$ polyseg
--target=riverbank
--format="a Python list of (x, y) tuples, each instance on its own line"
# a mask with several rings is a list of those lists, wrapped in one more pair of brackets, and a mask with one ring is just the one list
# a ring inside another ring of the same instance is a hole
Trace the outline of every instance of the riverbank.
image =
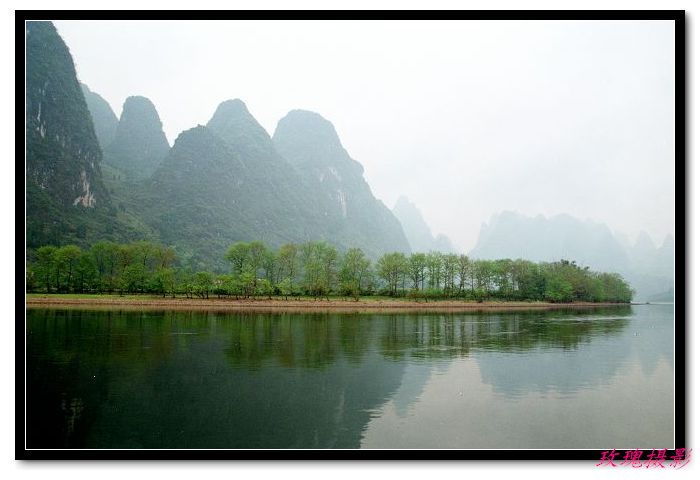
[(175, 298), (151, 296), (88, 295), (36, 294), (27, 294), (26, 299), (26, 308), (79, 308), (122, 309), (126, 308), (159, 310), (182, 309), (246, 311), (431, 311), (494, 311), (538, 309), (590, 308), (628, 305), (616, 303), (575, 303), (517, 302), (496, 301), (482, 302), (454, 300), (433, 300), (429, 301), (380, 297), (363, 297), (356, 301), (351, 298), (340, 298), (334, 297), (330, 299), (296, 298), (285, 299), (280, 297), (251, 299), (213, 298), (206, 299), (192, 298)]

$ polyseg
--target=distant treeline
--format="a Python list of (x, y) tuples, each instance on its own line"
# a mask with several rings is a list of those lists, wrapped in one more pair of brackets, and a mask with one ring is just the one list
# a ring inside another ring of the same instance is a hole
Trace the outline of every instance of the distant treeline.
[(619, 274), (595, 272), (567, 260), (551, 263), (538, 263), (522, 260), (475, 260), (463, 255), (435, 252), (406, 254), (389, 252), (373, 262), (357, 247), (342, 253), (326, 242), (309, 242), (301, 244), (286, 244), (275, 251), (259, 241), (234, 243), (226, 252), (225, 259), (231, 266), (230, 273), (220, 274), (180, 266), (174, 248), (149, 242), (123, 244), (101, 241), (85, 251), (74, 245), (58, 247), (44, 245), (33, 252), (28, 261), (27, 288), (30, 292), (69, 293), (138, 293), (207, 298), (211, 296), (245, 298), (260, 296), (311, 296), (318, 298), (333, 296), (354, 297), (376, 295), (422, 299), (447, 299), (570, 302), (630, 302), (634, 292)]

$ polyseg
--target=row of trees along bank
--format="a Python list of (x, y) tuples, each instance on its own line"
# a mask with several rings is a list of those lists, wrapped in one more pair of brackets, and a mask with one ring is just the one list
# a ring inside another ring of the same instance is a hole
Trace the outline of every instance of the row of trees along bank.
[(275, 250), (258, 241), (234, 243), (224, 255), (231, 267), (228, 273), (217, 274), (209, 271), (194, 271), (181, 265), (173, 248), (149, 242), (123, 244), (101, 241), (85, 251), (74, 245), (41, 247), (31, 253), (28, 260), (27, 289), (32, 292), (61, 293), (89, 293), (150, 294), (207, 298), (211, 296), (240, 298), (303, 295), (315, 297), (377, 295), (423, 299), (447, 299), (570, 302), (630, 302), (634, 292), (620, 274), (595, 272), (566, 260), (550, 263), (536, 263), (524, 260), (476, 260), (463, 255), (436, 252), (407, 254), (387, 253), (373, 263), (358, 247), (342, 252), (325, 242), (287, 244)]

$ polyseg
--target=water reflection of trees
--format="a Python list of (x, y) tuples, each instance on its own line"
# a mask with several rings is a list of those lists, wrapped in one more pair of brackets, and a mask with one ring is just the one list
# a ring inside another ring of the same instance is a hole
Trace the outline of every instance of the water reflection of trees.
[(618, 334), (627, 324), (631, 311), (630, 307), (616, 307), (608, 309), (539, 311), (510, 313), (427, 314), (322, 314), (238, 315), (234, 318), (228, 317), (229, 345), (224, 351), (234, 365), (256, 369), (268, 363), (292, 367), (320, 368), (341, 358), (358, 364), (367, 352), (378, 351), (387, 359), (447, 359), (467, 355), (474, 350), (489, 350), (507, 352), (525, 352), (537, 348), (575, 349), (581, 342), (588, 342), (595, 336)]
[(472, 350), (490, 350), (506, 352), (524, 352), (537, 348), (572, 349), (596, 336), (617, 334), (628, 324), (632, 309), (628, 306), (607, 308), (526, 311), (505, 313), (384, 314), (284, 313), (276, 314), (185, 311), (154, 312), (120, 311), (40, 310), (32, 312), (32, 320), (28, 327), (28, 342), (61, 363), (70, 362), (77, 354), (95, 364), (106, 361), (127, 362), (147, 368), (169, 356), (173, 349), (184, 350), (190, 348), (191, 336), (213, 336), (223, 342), (223, 351), (233, 364), (255, 369), (270, 364), (292, 367), (319, 368), (341, 359), (358, 364), (369, 351), (378, 351), (386, 358), (396, 360), (408, 358), (418, 359), (449, 358), (468, 355)]
[(472, 350), (488, 350), (506, 352), (525, 352), (537, 348), (551, 348), (572, 349), (596, 336), (614, 334), (624, 329), (632, 310), (628, 307), (616, 307), (605, 311), (598, 310), (594, 313), (590, 310), (544, 311), (509, 313), (450, 314), (425, 316), (397, 316), (384, 323), (384, 331), (381, 336), (382, 353), (387, 357), (397, 359), (409, 357), (415, 359), (435, 359), (467, 356)]
[(230, 335), (229, 346), (224, 350), (226, 354), (235, 365), (258, 368), (270, 361), (286, 367), (297, 367), (318, 368), (333, 363), (340, 355), (351, 363), (359, 363), (372, 343), (372, 331), (376, 329), (369, 317), (360, 315), (304, 314), (290, 314), (268, 315), (254, 314), (227, 316), (225, 329)]
[[(630, 307), (617, 307), (610, 309), (458, 314), (275, 314), (186, 311), (153, 312), (127, 311), (29, 310), (27, 323), (28, 433), (31, 448), (54, 447), (79, 448), (89, 444), (137, 446), (163, 444), (154, 426), (175, 446), (196, 444), (197, 433), (209, 438), (213, 445), (235, 445), (239, 441), (269, 443), (260, 430), (260, 417), (269, 418), (269, 428), (281, 446), (357, 446), (370, 412), (384, 402), (399, 387), (405, 362), (457, 358), (481, 350), (525, 352), (535, 349), (571, 349), (598, 336), (618, 334), (629, 322)], [(207, 419), (218, 410), (230, 424), (213, 440)], [(130, 418), (132, 433), (110, 423)], [(294, 376), (266, 365), (297, 369)], [(184, 422), (189, 436), (177, 437)], [(289, 412), (293, 411), (300, 424), (290, 423)], [(247, 417), (258, 419), (248, 425), (240, 420)], [(341, 427), (347, 430), (345, 437), (337, 437)], [(244, 439), (233, 434), (245, 430)], [(191, 410), (192, 401), (200, 406)]]

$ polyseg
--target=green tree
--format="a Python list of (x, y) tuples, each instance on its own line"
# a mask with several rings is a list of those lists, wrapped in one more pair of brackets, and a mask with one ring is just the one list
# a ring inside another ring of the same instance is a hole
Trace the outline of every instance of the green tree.
[(263, 276), (271, 285), (275, 285), (277, 283), (278, 275), (277, 261), (277, 257), (276, 253), (272, 250), (266, 249), (267, 250), (263, 253), (261, 266), (263, 271)]
[(363, 289), (363, 282), (366, 281), (368, 273), (371, 267), (371, 262), (365, 256), (363, 251), (358, 248), (351, 248), (345, 254), (341, 262), (340, 273), (340, 277), (341, 287), (344, 293), (352, 295), (357, 302)]
[(634, 295), (634, 291), (620, 275), (616, 273), (599, 273), (599, 278), (605, 292), (604, 300), (610, 302), (620, 302), (629, 303)]
[(317, 297), (327, 297), (334, 287), (337, 274), (337, 250), (333, 247), (325, 242), (308, 242), (300, 245), (300, 255), (303, 268), (302, 282), (302, 286), (306, 293)]
[(293, 283), (290, 277), (286, 277), (277, 284), (277, 288), (280, 294), (284, 296), (285, 300), (291, 295), (295, 294), (295, 288)]
[(152, 268), (157, 256), (159, 252), (159, 247), (151, 241), (139, 241), (138, 242), (134, 242), (129, 245), (132, 250), (133, 250), (134, 260), (141, 263), (145, 272), (147, 272)]
[(37, 277), (34, 265), (33, 264), (26, 265), (26, 270), (25, 287), (27, 292), (34, 292), (38, 290), (37, 283)]
[(131, 293), (136, 293), (143, 292), (146, 287), (147, 277), (145, 268), (141, 262), (135, 262), (127, 265), (123, 270), (121, 277), (121, 288), (122, 292)]
[(237, 285), (237, 281), (235, 276), (230, 274), (224, 274), (222, 275), (218, 275), (213, 279), (212, 293), (217, 295), (220, 298), (225, 296), (238, 295)]
[[(472, 274), (473, 270), (473, 264), (467, 256), (462, 254), (458, 256), (457, 263), (457, 271), (458, 291), (460, 295), (464, 295), (467, 285), (468, 281), (473, 278)], [(473, 291), (473, 284), (472, 286), (471, 286)]]
[(441, 252), (430, 251), (426, 257), (426, 263), (428, 274), (428, 288), (431, 289), (436, 290), (440, 289), (441, 284), (442, 270), (443, 264)]
[(511, 261), (507, 259), (501, 259), (490, 262), (490, 268), (492, 279), (499, 297), (507, 300), (512, 299), (513, 291), (513, 284), (511, 278)]
[(56, 262), (56, 253), (57, 247), (53, 246), (42, 246), (36, 250), (36, 267), (35, 271), (38, 283), (42, 285), (46, 293), (50, 293), (52, 289), (52, 285), (55, 285), (54, 280), (56, 278), (55, 271), (57, 267)]
[(194, 294), (202, 298), (209, 298), (209, 295), (213, 286), (213, 276), (210, 272), (204, 271), (200, 271), (195, 274), (194, 279), (194, 286), (193, 290)]
[(155, 272), (151, 278), (150, 290), (165, 297), (168, 293), (175, 297), (176, 281), (175, 271), (171, 268), (165, 267), (159, 267)]
[(256, 279), (255, 275), (250, 271), (245, 271), (239, 276), (238, 276), (241, 294), (247, 298), (251, 296), (255, 295)]
[(298, 246), (290, 243), (281, 246), (278, 252), (277, 259), (278, 278), (288, 278), (293, 282), (297, 278), (298, 272)]
[(258, 280), (256, 288), (256, 294), (260, 296), (267, 296), (271, 300), (271, 296), (274, 292), (274, 288), (272, 283), (266, 278), (263, 278)]
[(246, 264), (250, 250), (250, 244), (243, 242), (237, 242), (230, 246), (225, 255), (225, 259), (231, 263), (232, 267), (232, 271), (234, 275), (241, 275)]
[(447, 297), (453, 294), (455, 289), (454, 283), (459, 265), (459, 256), (455, 254), (451, 253), (442, 255), (442, 279), (443, 289)]
[(390, 295), (394, 296), (398, 296), (398, 287), (406, 271), (407, 266), (407, 262), (405, 254), (397, 252), (382, 255), (377, 262), (377, 273), (381, 279), (385, 282)]
[(574, 299), (573, 295), (574, 291), (573, 287), (566, 277), (566, 269), (568, 262), (549, 263), (545, 269), (545, 300), (556, 303), (570, 302)]
[(90, 251), (94, 261), (97, 271), (98, 279), (97, 290), (111, 292), (115, 289), (115, 284), (119, 262), (119, 245), (109, 241), (99, 241), (91, 246)]
[(409, 277), (412, 283), (411, 288), (416, 291), (424, 289), (425, 276), (426, 276), (427, 259), (425, 253), (414, 253), (409, 256), (407, 267)]
[(98, 274), (94, 259), (90, 252), (81, 252), (76, 263), (74, 278), (74, 290), (81, 292), (86, 292), (94, 290), (99, 283)]
[[(428, 254), (416, 253), (409, 256), (396, 252), (381, 255), (374, 269), (371, 262), (359, 248), (351, 248), (339, 259), (337, 249), (326, 242), (307, 242), (300, 245), (286, 244), (277, 252), (269, 249), (260, 241), (232, 244), (225, 257), (231, 262), (233, 274), (214, 276), (212, 272), (202, 270), (194, 274), (186, 259), (183, 268), (174, 269), (178, 259), (173, 248), (146, 241), (118, 244), (104, 241), (95, 243), (86, 253), (74, 244), (61, 247), (43, 246), (28, 252), (26, 287), (29, 291), (88, 292), (118, 289), (120, 293), (185, 294), (189, 299), (194, 295), (208, 299), (211, 292), (219, 296), (270, 296), (276, 292), (286, 297), (300, 293), (327, 298), (333, 293), (352, 295), (357, 301), (362, 293), (373, 294), (378, 284), (375, 278), (381, 279), (383, 291), (393, 296), (404, 294), (416, 299), (419, 295), (427, 298), (469, 294), (478, 301), (493, 297), (508, 300), (544, 300), (552, 302), (630, 302), (635, 292), (620, 274), (608, 272), (594, 272), (569, 260), (538, 264), (523, 260), (470, 260), (467, 256), (434, 252)], [(185, 259), (192, 255), (184, 252)]]
[(260, 241), (254, 241), (249, 244), (249, 249), (247, 263), (247, 270), (253, 273), (254, 277), (254, 286), (257, 286), (257, 281), (259, 272), (263, 265), (268, 254), (268, 250), (264, 243)]
[(57, 280), (56, 284), (60, 292), (61, 291), (69, 291), (73, 290), (74, 275), (77, 262), (81, 255), (81, 251), (79, 247), (75, 245), (67, 245), (57, 249), (54, 255), (57, 267)]
[(545, 286), (545, 279), (540, 266), (532, 262), (524, 260), (515, 260), (513, 263), (513, 276), (516, 287), (514, 292), (518, 300), (541, 300), (544, 298)]
[(479, 290), (479, 299), (487, 298), (491, 294), (492, 274), (492, 263), (486, 260), (477, 260), (474, 265), (474, 273), (476, 282), (477, 290)]
[(156, 244), (154, 253), (156, 262), (156, 268), (166, 269), (172, 266), (177, 258), (175, 250), (171, 247), (167, 246), (157, 245)]
[(176, 276), (176, 286), (177, 290), (183, 294), (188, 298), (192, 298), (194, 287), (194, 276), (191, 269), (188, 267), (177, 269)]
[(320, 257), (322, 268), (321, 287), (322, 285), (323, 293), (326, 296), (334, 290), (337, 277), (337, 264), (338, 254), (336, 248), (329, 244), (324, 242), (320, 246)]

